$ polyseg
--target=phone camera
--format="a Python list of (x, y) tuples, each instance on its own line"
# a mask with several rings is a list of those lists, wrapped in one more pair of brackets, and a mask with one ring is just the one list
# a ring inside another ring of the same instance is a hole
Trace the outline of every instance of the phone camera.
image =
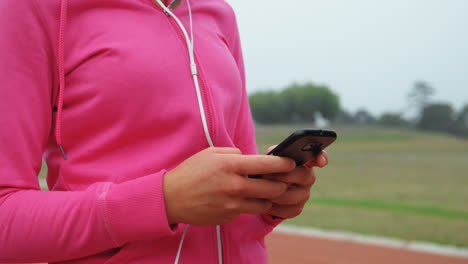
[(322, 145), (321, 143), (313, 142), (311, 143), (310, 143), (304, 146), (301, 150), (304, 151), (314, 151), (320, 148)]

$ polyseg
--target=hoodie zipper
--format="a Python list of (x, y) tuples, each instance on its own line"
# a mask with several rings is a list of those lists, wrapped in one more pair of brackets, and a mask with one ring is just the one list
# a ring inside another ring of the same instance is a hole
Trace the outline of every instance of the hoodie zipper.
[[(207, 120), (208, 129), (211, 139), (214, 144), (215, 141), (215, 130), (214, 121), (212, 113), (210, 106), (210, 102), (207, 89), (206, 84), (202, 70), (200, 69), (200, 65), (194, 50), (194, 55), (195, 63), (198, 69), (197, 77), (199, 82), (200, 90), (202, 97), (204, 108), (205, 115)], [(183, 34), (181, 30), (176, 23), (175, 19), (169, 17), (170, 22), (172, 26), (175, 30), (180, 39), (185, 46), (187, 45)]]
[[(204, 109), (208, 127), (208, 131), (214, 144), (215, 140), (215, 131), (214, 120), (212, 115), (212, 111), (210, 109), (210, 103), (206, 85), (204, 78), (203, 73), (200, 69), (197, 57), (194, 50), (194, 55), (195, 63), (198, 67), (198, 72), (197, 77), (199, 82), (200, 90), (202, 94), (202, 98), (204, 105)], [(224, 248), (226, 244), (224, 232), (224, 227), (222, 224), (220, 227), (221, 244), (222, 260), (222, 264), (227, 264), (227, 260), (225, 252), (225, 248)], [(182, 45), (187, 45), (185, 39), (181, 30), (178, 26), (173, 18), (169, 17), (170, 22), (179, 37), (179, 40), (184, 44)], [(216, 250), (218, 247), (217, 238), (216, 240)]]
[(226, 264), (228, 263), (227, 260), (225, 246), (227, 250), (227, 242), (224, 233), (224, 225), (222, 225), (220, 226), (221, 240), (222, 258), (222, 264)]

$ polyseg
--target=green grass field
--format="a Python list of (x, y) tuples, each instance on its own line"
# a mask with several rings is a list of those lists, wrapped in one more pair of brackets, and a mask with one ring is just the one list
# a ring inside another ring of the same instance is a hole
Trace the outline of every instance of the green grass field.
[[(286, 222), (292, 224), (400, 238), (410, 240), (419, 240), (468, 247), (468, 141), (444, 135), (392, 129), (374, 128), (343, 127), (337, 129), (339, 139), (327, 150), (330, 158), (330, 164), (324, 169), (315, 169), (318, 179), (312, 190), (311, 198), (302, 215)], [(295, 130), (306, 126), (257, 126), (257, 140), (260, 153), (265, 153), (268, 146), (276, 144)], [(40, 177), (44, 178), (44, 167)]]
[[(355, 232), (414, 240), (419, 240), (468, 247), (468, 141), (444, 135), (392, 129), (356, 127), (336, 128), (339, 139), (327, 149), (330, 159), (329, 165), (323, 169), (315, 169), (318, 179), (312, 190), (311, 198), (302, 215), (287, 223), (329, 229), (345, 230)], [(260, 153), (264, 153), (268, 146), (276, 144), (296, 129), (307, 126), (257, 126), (257, 140)]]

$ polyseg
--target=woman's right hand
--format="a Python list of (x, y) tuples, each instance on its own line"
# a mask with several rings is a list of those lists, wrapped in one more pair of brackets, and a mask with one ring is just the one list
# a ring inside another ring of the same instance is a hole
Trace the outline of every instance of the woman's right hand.
[(293, 170), (296, 166), (294, 161), (287, 158), (265, 155), (243, 155), (239, 149), (231, 148), (208, 148), (187, 159), (174, 169), (165, 174), (163, 187), (165, 200), (166, 212), (169, 224), (183, 223), (197, 225), (213, 225), (229, 223), (236, 219), (241, 213), (260, 214), (271, 208), (272, 204), (270, 200), (280, 196), (289, 188), (286, 183), (264, 179), (250, 179), (248, 175), (279, 173), (285, 173)]

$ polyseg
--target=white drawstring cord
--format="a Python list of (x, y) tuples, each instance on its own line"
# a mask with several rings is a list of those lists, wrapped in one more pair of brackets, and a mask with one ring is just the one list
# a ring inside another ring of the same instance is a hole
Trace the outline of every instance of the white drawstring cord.
[[(198, 74), (194, 56), (194, 41), (193, 34), (192, 17), (190, 4), (188, 0), (187, 1), (189, 12), (190, 24), (190, 28), (191, 38), (189, 38), (184, 26), (177, 17), (173, 14), (171, 10), (164, 5), (160, 0), (155, 0), (167, 14), (168, 14), (175, 20), (182, 31), (186, 40), (187, 44), (190, 62), (191, 72), (196, 90), (197, 98), (205, 136), (207, 140), (210, 147), (214, 147), (209, 131), (204, 110), (203, 102), (200, 90), (197, 74)], [(221, 232), (220, 227), (218, 224), (216, 227), (218, 250), (218, 258), (219, 264), (223, 264), (222, 257), (222, 251)], [(190, 225), (187, 225), (184, 231), (181, 239), (176, 257), (174, 264), (178, 264), (184, 240)]]

